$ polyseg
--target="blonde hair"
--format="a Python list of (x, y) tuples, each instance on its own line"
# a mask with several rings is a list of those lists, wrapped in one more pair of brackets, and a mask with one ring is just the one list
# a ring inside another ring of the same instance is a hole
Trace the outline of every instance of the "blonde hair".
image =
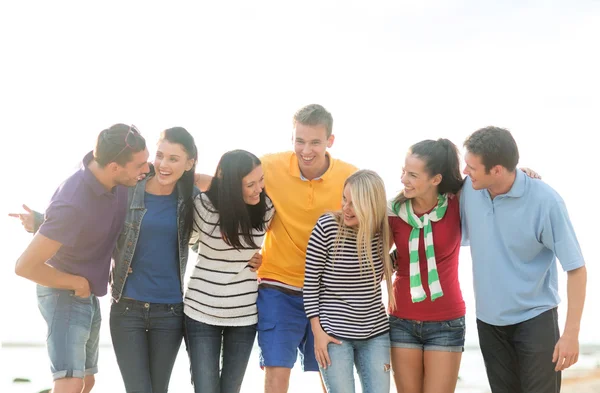
[(338, 225), (338, 232), (334, 244), (333, 258), (342, 253), (343, 239), (347, 237), (356, 237), (358, 261), (362, 272), (363, 267), (369, 268), (373, 275), (374, 285), (380, 285), (375, 270), (372, 242), (375, 236), (379, 235), (376, 249), (383, 264), (383, 271), (387, 287), (388, 297), (388, 306), (391, 310), (395, 309), (394, 294), (392, 284), (392, 277), (393, 273), (392, 264), (389, 258), (390, 242), (390, 233), (387, 214), (387, 203), (384, 182), (378, 174), (371, 170), (359, 170), (350, 176), (344, 183), (344, 190), (349, 186), (354, 211), (358, 221), (358, 228), (352, 228), (345, 225), (342, 210), (332, 213)]
[(299, 123), (308, 126), (324, 126), (326, 130), (326, 137), (328, 138), (332, 135), (333, 119), (331, 113), (326, 110), (323, 106), (316, 104), (310, 104), (299, 109), (293, 116), (293, 122), (294, 128)]

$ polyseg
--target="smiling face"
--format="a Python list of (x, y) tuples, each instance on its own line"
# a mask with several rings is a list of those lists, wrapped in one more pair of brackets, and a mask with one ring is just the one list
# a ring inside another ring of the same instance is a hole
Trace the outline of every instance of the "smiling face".
[(257, 205), (260, 201), (260, 197), (261, 193), (264, 189), (264, 176), (261, 164), (254, 168), (251, 172), (242, 179), (242, 189), (244, 202), (249, 205)]
[(420, 198), (435, 193), (437, 194), (437, 187), (441, 180), (441, 175), (431, 176), (427, 171), (425, 161), (413, 154), (409, 154), (406, 158), (404, 167), (402, 171), (402, 176), (401, 180), (404, 186), (404, 196), (409, 199)]
[(136, 185), (141, 175), (150, 171), (148, 162), (149, 154), (148, 149), (143, 150), (135, 153), (132, 153), (131, 160), (127, 162), (124, 166), (121, 166), (115, 162), (111, 162), (108, 166), (111, 170), (115, 184), (124, 185), (122, 186), (132, 187)]
[(185, 171), (189, 170), (193, 167), (194, 161), (193, 159), (189, 159), (186, 151), (181, 144), (176, 143), (172, 143), (166, 140), (162, 140), (158, 145), (156, 155), (154, 161), (154, 165), (156, 174), (155, 177), (159, 184), (162, 186), (174, 185), (181, 177)]
[(342, 205), (343, 220), (345, 225), (351, 227), (358, 227), (359, 223), (358, 219), (356, 216), (352, 199), (351, 191), (351, 187), (348, 183), (344, 188), (343, 192)]
[(465, 162), (466, 164), (463, 173), (469, 176), (471, 180), (473, 189), (479, 190), (488, 188), (494, 184), (495, 180), (494, 174), (498, 172), (498, 168), (494, 167), (490, 171), (486, 171), (486, 168), (482, 161), (481, 156), (468, 152), (465, 154)]
[(329, 165), (326, 154), (326, 149), (333, 145), (334, 139), (334, 135), (327, 136), (327, 131), (324, 125), (309, 126), (300, 123), (296, 123), (293, 135), (294, 150), (297, 156), (300, 170), (304, 176), (310, 179), (317, 177), (324, 173), (327, 169)]

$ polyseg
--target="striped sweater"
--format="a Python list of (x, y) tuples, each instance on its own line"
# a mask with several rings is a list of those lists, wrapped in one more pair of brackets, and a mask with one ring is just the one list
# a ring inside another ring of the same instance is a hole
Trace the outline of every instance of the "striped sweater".
[(378, 237), (374, 238), (372, 242), (376, 282), (371, 267), (360, 267), (357, 256), (356, 238), (351, 236), (341, 236), (339, 246), (334, 246), (339, 226), (331, 214), (325, 214), (319, 218), (311, 234), (306, 253), (306, 271), (303, 292), (305, 312), (309, 318), (319, 317), (321, 326), (328, 335), (344, 339), (367, 339), (390, 331), (385, 307), (383, 303), (380, 284), (383, 274), (383, 264), (376, 250)]
[[(245, 326), (257, 323), (257, 273), (251, 271), (247, 264), (254, 254), (260, 250), (266, 231), (274, 214), (275, 210), (270, 199), (266, 196), (267, 210), (264, 217), (265, 225), (265, 231), (253, 230), (252, 234), (257, 248), (234, 249), (222, 239), (219, 224), (219, 217), (208, 197), (205, 193), (200, 193), (195, 200), (194, 229), (190, 243), (199, 242), (197, 263), (191, 275), (184, 298), (184, 311), (187, 316), (197, 321), (212, 325), (223, 326)], [(245, 241), (241, 238), (242, 244), (246, 246)]]

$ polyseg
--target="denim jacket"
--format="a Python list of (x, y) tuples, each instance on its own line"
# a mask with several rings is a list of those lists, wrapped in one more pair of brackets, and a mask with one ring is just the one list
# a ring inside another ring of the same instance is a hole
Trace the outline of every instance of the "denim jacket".
[[(129, 271), (138, 239), (142, 220), (147, 210), (144, 204), (145, 187), (148, 179), (152, 177), (154, 173), (151, 168), (151, 174), (143, 180), (139, 181), (137, 185), (129, 189), (128, 201), (129, 205), (124, 226), (118, 239), (116, 247), (113, 253), (113, 258), (110, 276), (111, 290), (111, 294), (114, 301), (118, 302), (122, 295)], [(181, 290), (183, 295), (184, 274), (185, 274), (188, 257), (190, 233), (184, 230), (185, 218), (183, 214), (184, 208), (184, 201), (181, 195), (181, 191), (179, 185), (177, 187), (178, 196), (177, 211), (178, 228), (179, 260), (179, 267)], [(194, 198), (201, 192), (194, 186), (193, 196)]]

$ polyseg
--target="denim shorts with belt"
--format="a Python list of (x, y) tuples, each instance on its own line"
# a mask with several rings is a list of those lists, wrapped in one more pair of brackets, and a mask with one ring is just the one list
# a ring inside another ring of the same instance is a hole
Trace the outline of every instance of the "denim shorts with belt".
[(465, 332), (465, 320), (464, 316), (456, 319), (444, 321), (418, 321), (398, 318), (394, 316), (390, 316), (390, 335), (392, 348), (397, 348), (420, 349), (426, 351), (464, 352)]

